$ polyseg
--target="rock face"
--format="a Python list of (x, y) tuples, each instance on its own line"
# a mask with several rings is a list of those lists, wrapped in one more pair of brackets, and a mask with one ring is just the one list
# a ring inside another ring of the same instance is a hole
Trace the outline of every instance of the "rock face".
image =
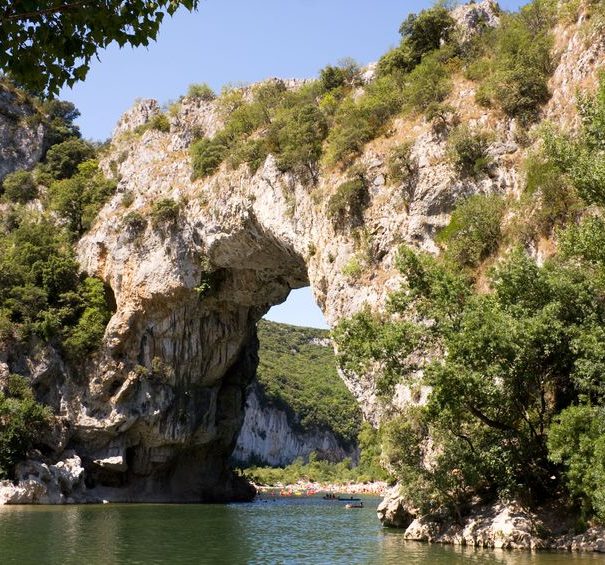
[(19, 169), (30, 169), (40, 160), (44, 149), (45, 126), (37, 119), (37, 113), (28, 102), (23, 100), (12, 90), (0, 82), (0, 182), (9, 173)]
[(286, 466), (299, 457), (307, 459), (310, 453), (315, 452), (323, 459), (334, 461), (340, 461), (346, 457), (352, 457), (355, 453), (345, 450), (336, 436), (332, 432), (319, 430), (299, 431), (290, 423), (287, 413), (269, 402), (260, 386), (254, 385), (250, 390), (246, 400), (244, 422), (238, 435), (232, 458), (237, 465), (260, 464), (272, 466)]
[[(401, 282), (393, 263), (400, 243), (436, 252), (434, 237), (460, 199), (476, 194), (519, 194), (520, 164), (525, 154), (516, 122), (475, 104), (475, 84), (458, 77), (447, 101), (468, 126), (489, 129), (495, 137), (490, 149), (494, 161), (488, 175), (479, 180), (459, 177), (446, 157), (446, 137), (421, 117), (398, 118), (387, 136), (369, 143), (359, 159), (371, 190), (362, 225), (353, 230), (335, 227), (328, 213), (328, 200), (348, 173), (324, 169), (313, 187), (291, 174), (280, 172), (272, 155), (252, 175), (245, 166), (233, 171), (224, 165), (211, 178), (192, 181), (188, 143), (200, 132), (211, 137), (221, 126), (215, 103), (185, 98), (170, 118), (169, 132), (142, 128), (159, 111), (155, 101), (140, 101), (119, 124), (101, 168), (120, 179), (117, 193), (101, 212), (92, 230), (79, 242), (78, 257), (84, 270), (103, 279), (115, 301), (115, 312), (108, 325), (100, 352), (85, 362), (78, 378), (70, 374), (54, 351), (42, 348), (26, 359), (10, 352), (1, 352), (0, 359), (8, 369), (29, 376), (39, 396), (54, 408), (63, 424), (54, 465), (67, 447), (75, 452), (85, 471), (85, 490), (70, 494), (80, 499), (199, 501), (245, 499), (253, 494), (248, 486), (228, 471), (227, 464), (244, 418), (245, 392), (254, 375), (257, 362), (256, 322), (274, 305), (284, 301), (291, 289), (310, 285), (327, 320), (333, 324), (366, 306), (382, 309), (386, 296)], [(35, 161), (37, 130), (18, 126), (3, 113), (0, 117), (1, 174)], [(581, 31), (570, 25), (552, 86), (573, 84), (578, 61), (585, 75), (603, 62), (603, 46), (591, 47), (591, 60), (585, 60), (580, 45)], [(342, 375), (368, 420), (378, 423), (390, 407), (378, 400), (371, 376)], [(411, 181), (403, 185), (388, 181), (387, 158), (393, 147), (410, 140), (415, 172)], [(556, 94), (544, 112), (555, 120), (574, 113), (574, 97)], [(153, 203), (168, 198), (179, 206), (174, 219), (153, 219)], [(346, 266), (363, 252), (373, 258), (359, 276), (352, 276)], [(30, 500), (41, 500), (42, 491), (35, 487)], [(407, 403), (408, 395), (403, 391), (396, 397)], [(10, 100), (2, 101), (0, 107), (10, 107)]]
[(414, 520), (414, 513), (407, 507), (406, 503), (399, 493), (399, 487), (395, 486), (389, 490), (380, 504), (377, 509), (377, 514), (379, 519), (384, 526), (389, 527), (407, 529)]
[(33, 503), (52, 504), (57, 504), (80, 501), (85, 497), (84, 476), (84, 469), (80, 458), (72, 452), (66, 452), (61, 459), (54, 464), (47, 464), (34, 460), (30, 460), (18, 465), (16, 471), (18, 486), (13, 485), (10, 481), (0, 481), (0, 504), (29, 504)]
[(486, 548), (513, 549), (553, 549), (569, 551), (588, 551), (605, 552), (605, 528), (592, 528), (579, 535), (560, 533), (570, 529), (570, 524), (562, 523), (561, 517), (566, 515), (560, 509), (554, 513), (546, 509), (540, 509), (535, 512), (530, 512), (514, 501), (507, 504), (501, 503), (477, 507), (471, 510), (461, 523), (452, 523), (451, 518), (435, 516), (418, 516), (418, 513), (408, 507), (399, 493), (399, 489), (396, 485), (387, 495), (377, 510), (378, 517), (384, 526), (405, 529), (403, 536), (408, 540)]

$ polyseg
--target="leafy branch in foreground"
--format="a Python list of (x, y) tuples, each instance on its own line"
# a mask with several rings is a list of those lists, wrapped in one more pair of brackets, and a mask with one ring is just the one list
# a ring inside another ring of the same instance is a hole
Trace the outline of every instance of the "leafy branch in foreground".
[(99, 51), (115, 41), (119, 45), (146, 46), (155, 39), (165, 15), (172, 15), (181, 7), (191, 10), (195, 10), (200, 0), (113, 0), (99, 1), (39, 0), (24, 2), (0, 0), (0, 69), (22, 86), (35, 93), (54, 95), (65, 85), (72, 86), (78, 81), (85, 79), (90, 67), (90, 61)]

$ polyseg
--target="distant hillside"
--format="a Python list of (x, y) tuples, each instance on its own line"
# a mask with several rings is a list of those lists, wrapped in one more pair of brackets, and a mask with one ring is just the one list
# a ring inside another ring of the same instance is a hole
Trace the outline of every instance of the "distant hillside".
[(355, 444), (361, 423), (361, 413), (356, 401), (338, 376), (335, 357), (329, 339), (329, 332), (324, 330), (299, 327), (261, 320), (258, 325), (258, 335), (260, 342), (258, 381), (268, 401), (285, 410), (289, 417), (290, 424), (304, 432), (314, 428), (331, 431), (348, 446)]

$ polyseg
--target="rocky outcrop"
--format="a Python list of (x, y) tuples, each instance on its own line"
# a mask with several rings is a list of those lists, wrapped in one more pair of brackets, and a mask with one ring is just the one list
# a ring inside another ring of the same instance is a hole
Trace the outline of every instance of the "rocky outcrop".
[(500, 503), (484, 506), (475, 506), (460, 522), (453, 521), (449, 515), (421, 515), (409, 508), (396, 485), (386, 496), (377, 511), (378, 517), (384, 526), (404, 529), (403, 535), (407, 540), (485, 548), (514, 549), (554, 549), (568, 551), (588, 551), (605, 552), (605, 527), (594, 527), (581, 534), (562, 533), (573, 527), (560, 517), (567, 515), (561, 509), (555, 510), (544, 508), (531, 512), (516, 502)]
[(33, 503), (48, 504), (54, 504), (71, 503), (87, 499), (84, 483), (84, 469), (80, 458), (74, 452), (66, 452), (60, 460), (53, 464), (44, 463), (34, 459), (18, 464), (16, 471), (16, 484), (6, 480), (0, 482), (0, 504), (29, 504)]
[(377, 509), (377, 515), (382, 524), (386, 527), (405, 529), (414, 521), (414, 511), (408, 508), (407, 503), (400, 494), (399, 489), (397, 485), (388, 490), (383, 500), (379, 505)]
[(294, 426), (285, 410), (281, 409), (267, 399), (261, 387), (255, 384), (250, 390), (246, 400), (244, 422), (238, 435), (232, 458), (237, 466), (247, 466), (253, 464), (260, 464), (272, 466), (286, 466), (299, 457), (306, 460), (313, 451), (322, 459), (336, 462), (355, 455), (350, 449), (345, 449), (341, 442), (330, 430), (310, 429), (302, 430)]
[(19, 169), (31, 169), (40, 159), (44, 150), (45, 127), (38, 113), (24, 97), (15, 90), (0, 82), (0, 182), (9, 173)]

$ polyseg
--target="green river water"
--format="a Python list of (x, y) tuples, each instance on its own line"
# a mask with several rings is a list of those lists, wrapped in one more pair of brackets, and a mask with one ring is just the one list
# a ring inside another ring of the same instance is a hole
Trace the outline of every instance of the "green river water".
[(76, 564), (80, 565), (147, 564), (192, 564), (196, 563), (229, 564), (247, 563), (330, 564), (414, 564), (433, 565), (466, 563), (481, 564), (564, 564), (605, 563), (605, 557), (590, 554), (538, 553), (474, 550), (406, 542), (400, 532), (382, 529), (374, 511), (380, 499), (366, 498), (363, 510), (345, 510), (342, 503), (313, 498), (289, 498), (234, 505), (100, 505), (53, 507), (0, 507), (0, 564)]

